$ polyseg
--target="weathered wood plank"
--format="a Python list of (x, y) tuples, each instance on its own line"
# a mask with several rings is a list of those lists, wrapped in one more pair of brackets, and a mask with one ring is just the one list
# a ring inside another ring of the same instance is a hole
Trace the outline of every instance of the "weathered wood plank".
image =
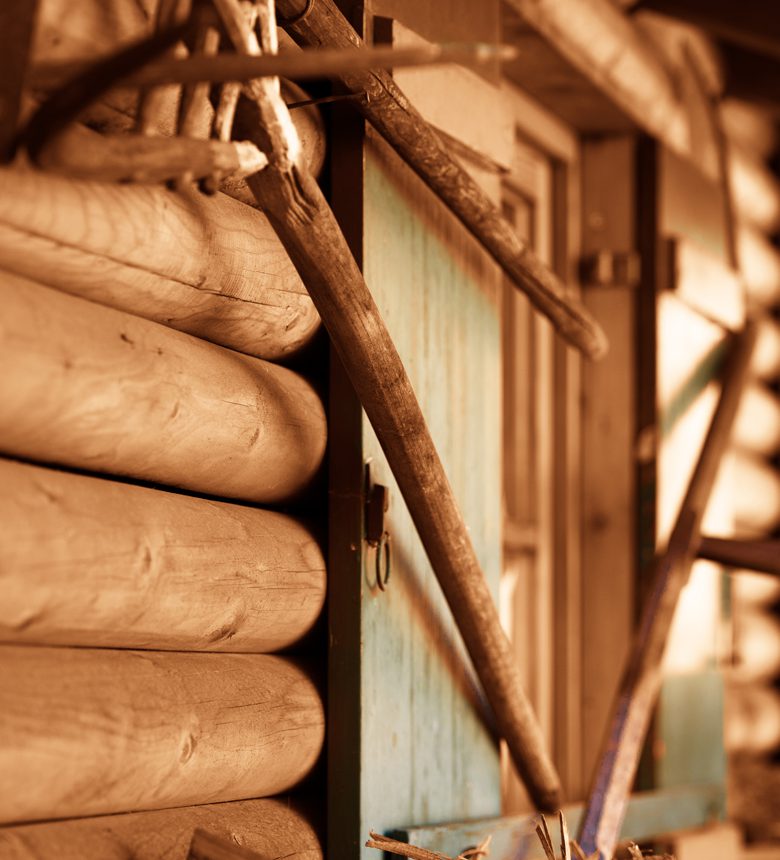
[(325, 567), (322, 553), (308, 529), (286, 515), (0, 460), (0, 578), (4, 598), (0, 606), (0, 640), (41, 644), (174, 650), (268, 652), (287, 647), (302, 637), (315, 623), (325, 598)]
[(320, 752), (324, 734), (323, 708), (318, 691), (306, 671), (289, 659), (265, 655), (214, 655), (11, 646), (0, 647), (0, 762), (0, 822), (15, 822), (161, 808), (251, 798), (285, 791), (302, 779), (312, 768)]
[(0, 374), (0, 449), (9, 455), (148, 480), (211, 494), (263, 502), (281, 501), (303, 490), (320, 466), (326, 442), (325, 418), (321, 401), (307, 382), (289, 370), (224, 349), (148, 321), (34, 284), (11, 275), (0, 276), (4, 320), (0, 329), (0, 362), (14, 371)]
[(194, 828), (203, 827), (239, 845), (258, 852), (268, 860), (322, 860), (323, 855), (316, 822), (312, 821), (305, 810), (291, 804), (288, 798), (269, 798), (153, 811), (0, 828), (0, 854), (7, 860), (128, 860), (185, 860)]
[(147, 318), (252, 355), (276, 360), (305, 344), (317, 329), (319, 319), (303, 284), (265, 216), (220, 194), (210, 198), (194, 192), (173, 192), (160, 187), (79, 181), (31, 170), (0, 168), (0, 267), (64, 291)]
[[(399, 158), (370, 129), (365, 150), (364, 195), (364, 270), (421, 403), (465, 519), (495, 601), (501, 565), (500, 271)], [(422, 541), (374, 432), (364, 423), (363, 456), (371, 459), (372, 479), (391, 488), (387, 524), (392, 540), (393, 572), (387, 591), (380, 594), (373, 576), (375, 552), (365, 546), (361, 599), (362, 679), (360, 697), (362, 712), (361, 744), (364, 760), (361, 778), (360, 833), (362, 845), (369, 827), (382, 830), (404, 823), (498, 814), (501, 804), (498, 749), (485, 716), (486, 707), (452, 617), (436, 583)], [(378, 852), (364, 848), (352, 855), (369, 859)]]
[[(500, 818), (457, 822), (439, 825), (408, 827), (395, 831), (394, 835), (414, 845), (455, 856), (469, 847), (477, 845), (489, 835), (493, 837), (490, 846), (490, 857), (494, 860), (508, 860), (523, 856), (526, 860), (543, 860), (545, 855), (534, 830), (538, 815), (505, 816)], [(722, 785), (702, 785), (633, 794), (630, 800), (621, 834), (622, 839), (645, 841), (682, 828), (695, 828), (716, 820), (724, 799)], [(576, 831), (583, 814), (583, 805), (579, 803), (563, 807), (570, 832)], [(549, 821), (554, 844), (559, 844), (559, 829), (556, 821)]]

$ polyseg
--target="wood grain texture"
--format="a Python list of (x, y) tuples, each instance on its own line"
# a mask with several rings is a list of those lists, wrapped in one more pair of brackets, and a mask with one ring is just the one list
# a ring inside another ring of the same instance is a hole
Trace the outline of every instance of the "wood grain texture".
[(257, 852), (266, 860), (322, 860), (323, 855), (316, 822), (311, 821), (306, 810), (291, 804), (289, 798), (268, 798), (136, 813), (7, 827), (0, 827), (0, 854), (7, 860), (156, 860), (185, 860), (194, 828), (203, 827), (237, 845)]
[(49, 289), (14, 276), (0, 276), (0, 294), (4, 310), (0, 334), (0, 361), (13, 371), (0, 375), (0, 450), (10, 455), (168, 484), (204, 493), (261, 502), (279, 502), (302, 491), (320, 466), (326, 442), (325, 418), (321, 402), (307, 382), (289, 370), (236, 353), (136, 317)]
[(7, 461), (0, 461), (0, 590), (0, 640), (26, 643), (173, 650), (267, 652), (287, 647), (309, 631), (321, 611), (325, 595), (325, 566), (321, 551), (309, 531), (295, 519), (278, 513), (227, 504)]
[(318, 328), (318, 317), (300, 278), (264, 215), (220, 194), (210, 198), (195, 192), (175, 192), (152, 186), (115, 186), (105, 183), (75, 180), (31, 170), (4, 167), (0, 172), (0, 268), (44, 282), (49, 286), (139, 315), (238, 350), (269, 359), (278, 359), (305, 344)]
[(319, 693), (308, 674), (290, 659), (266, 655), (194, 654), (7, 646), (0, 648), (0, 822), (17, 822), (159, 808), (253, 798), (285, 791), (307, 775), (318, 757), (324, 737), (323, 709)]

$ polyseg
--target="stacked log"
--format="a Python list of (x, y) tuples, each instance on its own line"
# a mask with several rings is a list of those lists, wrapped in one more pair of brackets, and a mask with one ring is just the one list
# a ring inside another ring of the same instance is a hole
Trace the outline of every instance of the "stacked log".
[(39, 824), (0, 828), (0, 855), (7, 860), (39, 860), (50, 857), (60, 860), (83, 860), (89, 856), (103, 860), (161, 860), (186, 860), (194, 828), (201, 828), (270, 858), (283, 857), (287, 860), (321, 860), (322, 853), (318, 836), (308, 811), (290, 804), (290, 799), (284, 798), (243, 801)]
[(84, 181), (17, 168), (0, 168), (0, 265), (2, 269), (40, 281), (51, 287), (122, 310), (249, 354), (272, 360), (287, 356), (309, 342), (320, 320), (294, 267), (264, 215), (224, 195), (208, 197), (195, 191), (173, 191), (150, 185), (117, 186), (106, 183)]
[(16, 822), (171, 807), (258, 797), (288, 790), (311, 770), (320, 752), (325, 730), (320, 694), (306, 671), (288, 658), (269, 655), (216, 655), (7, 646), (0, 653), (3, 766), (0, 781), (0, 822)]
[(321, 465), (326, 440), (325, 417), (319, 397), (305, 380), (287, 369), (227, 350), (136, 317), (54, 291), (14, 276), (1, 275), (0, 294), (4, 309), (0, 338), (0, 361), (15, 372), (0, 374), (0, 451), (12, 456), (156, 482), (203, 493), (267, 503), (283, 501), (305, 489)]
[[(193, 189), (88, 182), (39, 172), (18, 163), (0, 169), (0, 358), (6, 371), (0, 375), (0, 575), (0, 856), (14, 858), (186, 858), (194, 828), (202, 828), (266, 856), (319, 860), (322, 856), (318, 823), (294, 797), (270, 798), (293, 789), (315, 768), (325, 738), (322, 696), (311, 643), (324, 602), (326, 579), (313, 493), (328, 438), (321, 396), (303, 374), (272, 363), (293, 355), (312, 340), (320, 321), (300, 278), (264, 214), (240, 201), (241, 185), (209, 198)], [(107, 36), (103, 48), (137, 35), (147, 16), (120, 0), (113, 4), (80, 4), (62, 39), (37, 39), (38, 60), (48, 60), (79, 36), (85, 57), (94, 55), (95, 25)], [(133, 114), (110, 97), (81, 119), (115, 134), (128, 130)], [(324, 138), (309, 109), (297, 112), (310, 168), (321, 165)], [(316, 519), (310, 527), (294, 514), (301, 499)], [(51, 8), (42, 3), (42, 30), (52, 26)]]
[(3, 598), (0, 608), (0, 639), (20, 643), (197, 651), (271, 652), (294, 645), (312, 628), (321, 611), (325, 594), (325, 564), (318, 544), (305, 526), (288, 515), (7, 461), (0, 461), (0, 504)]

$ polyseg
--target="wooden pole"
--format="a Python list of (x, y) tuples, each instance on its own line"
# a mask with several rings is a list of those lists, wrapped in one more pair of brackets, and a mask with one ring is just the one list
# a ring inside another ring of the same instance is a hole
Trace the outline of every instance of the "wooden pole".
[(306, 671), (289, 659), (270, 655), (195, 654), (8, 646), (0, 647), (0, 759), (0, 822), (18, 822), (191, 805), (254, 798), (286, 791), (308, 774), (319, 756), (324, 736), (324, 715), (319, 693)]
[[(354, 103), (365, 117), (420, 177), (440, 198), (483, 245), (518, 288), (524, 292), (537, 310), (549, 318), (557, 332), (571, 344), (593, 358), (603, 355), (607, 348), (606, 338), (598, 324), (559, 280), (517, 236), (495, 205), (450, 154), (439, 136), (408, 101), (387, 72), (373, 70), (355, 72), (338, 76), (348, 91), (363, 96)], [(331, 0), (317, 0), (302, 18), (286, 28), (300, 44), (320, 48), (348, 49), (364, 46), (362, 41)], [(302, 11), (302, 0), (278, 0), (279, 15), (292, 20)]]
[(780, 576), (780, 540), (744, 540), (726, 539), (704, 536), (699, 544), (698, 557), (713, 561), (731, 568), (746, 569)]
[[(399, 48), (387, 46), (362, 46), (356, 51), (354, 44), (344, 48), (288, 52), (272, 55), (239, 55), (224, 53), (214, 56), (198, 55), (156, 58), (124, 76), (115, 83), (119, 86), (136, 87), (158, 87), (173, 84), (190, 84), (200, 82), (220, 83), (252, 80), (261, 77), (283, 77), (295, 79), (323, 78), (376, 69), (455, 63), (476, 65), (515, 58), (517, 52), (510, 47), (480, 43), (430, 44)], [(38, 88), (50, 89), (68, 79), (89, 72), (91, 65), (82, 63), (58, 64), (40, 66), (31, 72), (33, 85)]]
[(71, 820), (0, 828), (0, 855), (6, 860), (40, 860), (45, 857), (60, 860), (129, 860), (162, 860), (184, 860), (195, 828), (201, 827), (260, 854), (264, 858), (287, 858), (291, 860), (322, 860), (323, 856), (317, 825), (303, 809), (284, 797), (276, 799), (261, 799)]
[(686, 583), (699, 541), (700, 528), (709, 496), (726, 449), (742, 392), (749, 375), (751, 356), (756, 339), (756, 327), (752, 322), (743, 333), (736, 337), (731, 353), (723, 372), (720, 398), (666, 550), (656, 561), (654, 580), (647, 597), (629, 658), (624, 671), (581, 825), (579, 842), (587, 856), (596, 851), (602, 860), (611, 860), (614, 854), (645, 736), (662, 681), (662, 662), (669, 632), (682, 589)]
[[(269, 158), (269, 167), (248, 179), (249, 186), (261, 204), (305, 282), (381, 444), (486, 693), (496, 715), (497, 724), (535, 803), (542, 809), (553, 810), (560, 806), (561, 788), (530, 703), (524, 693), (512, 649), (503, 631), (487, 583), (405, 369), (333, 214), (313, 177), (295, 165), (287, 111), (265, 78), (247, 86), (248, 98), (239, 105), (237, 120), (242, 136), (255, 135)], [(222, 16), (233, 15), (238, 30), (242, 22), (232, 0), (218, 0)], [(252, 35), (239, 32), (235, 38), (237, 50), (253, 51)]]
[(80, 181), (30, 170), (0, 168), (0, 268), (40, 281), (58, 289), (150, 319), (237, 350), (271, 360), (283, 358), (310, 341), (320, 321), (301, 280), (265, 216), (220, 194), (210, 197), (193, 192), (173, 192), (153, 186), (124, 186), (120, 189), (100, 182)]
[(3, 325), (0, 329), (0, 364), (11, 371), (0, 374), (0, 451), (12, 456), (151, 481), (214, 495), (267, 503), (287, 500), (305, 489), (321, 465), (326, 443), (326, 417), (319, 397), (305, 380), (287, 369), (225, 349), (134, 316), (54, 291), (14, 276), (0, 276)]
[(325, 563), (316, 541), (303, 525), (287, 515), (0, 460), (0, 563), (4, 593), (0, 606), (0, 640), (34, 644), (205, 651), (268, 652), (291, 646), (310, 630), (321, 612), (326, 588)]

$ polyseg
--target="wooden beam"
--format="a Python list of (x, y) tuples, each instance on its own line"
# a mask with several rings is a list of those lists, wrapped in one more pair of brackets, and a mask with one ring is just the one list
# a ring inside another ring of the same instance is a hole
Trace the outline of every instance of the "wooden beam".
[(780, 540), (736, 540), (704, 536), (701, 540), (698, 550), (698, 556), (732, 568), (745, 569), (772, 574), (780, 576)]
[(281, 359), (311, 340), (320, 320), (299, 276), (265, 216), (220, 194), (213, 196), (141, 185), (114, 187), (104, 183), (75, 180), (31, 170), (4, 167), (0, 171), (0, 267), (70, 293), (138, 315), (240, 351), (270, 359)]
[(280, 502), (304, 490), (320, 467), (326, 443), (325, 415), (319, 398), (306, 381), (287, 369), (236, 353), (136, 317), (52, 290), (11, 275), (0, 276), (3, 327), (0, 331), (0, 362), (15, 371), (0, 374), (0, 397), (4, 405), (0, 419), (0, 451), (13, 456), (121, 475), (215, 495), (261, 502)]
[[(536, 310), (548, 317), (558, 333), (569, 343), (594, 359), (603, 355), (607, 347), (605, 336), (596, 322), (558, 279), (519, 238), (490, 199), (449, 153), (443, 141), (408, 101), (388, 73), (381, 71), (365, 71), (340, 76), (340, 80), (349, 92), (363, 96), (354, 103), (363, 115), (472, 233), (503, 269), (515, 285), (526, 294)], [(299, 44), (319, 47), (358, 48), (364, 46), (362, 41), (331, 0), (320, 0), (305, 16), (287, 28)], [(301, 0), (279, 0), (279, 15), (292, 20), (301, 10)]]
[(628, 117), (638, 126), (647, 130), (678, 152), (688, 153), (691, 145), (690, 122), (675, 81), (657, 53), (653, 51), (646, 37), (622, 10), (608, 0), (509, 0), (508, 4), (530, 28), (540, 34), (564, 59), (598, 90), (603, 93)]
[(657, 558), (653, 580), (649, 589), (602, 748), (580, 830), (579, 842), (587, 856), (596, 851), (600, 858), (611, 858), (615, 850), (647, 729), (662, 682), (662, 659), (679, 597), (686, 582), (699, 540), (699, 532), (706, 505), (726, 449), (744, 384), (748, 376), (751, 356), (756, 338), (756, 326), (752, 324), (736, 340), (723, 373), (720, 398), (666, 550)]
[(4, 679), (0, 695), (0, 755), (4, 763), (0, 780), (0, 822), (19, 822), (181, 806), (261, 797), (288, 790), (308, 774), (318, 758), (324, 736), (323, 708), (318, 690), (306, 671), (288, 658), (264, 655), (217, 655), (9, 646), (0, 647), (0, 670)]
[(313, 627), (325, 598), (325, 564), (317, 543), (305, 527), (287, 515), (0, 460), (0, 564), (3, 570), (3, 599), (0, 609), (0, 637), (3, 641), (79, 646), (208, 651), (268, 652), (291, 646)]
[(287, 857), (291, 860), (323, 860), (318, 817), (287, 796), (195, 806), (172, 809), (4, 827), (0, 829), (0, 854), (7, 860), (40, 860), (46, 856), (62, 860), (159, 860), (163, 858), (184, 858), (195, 828), (201, 827), (269, 858)]
[(731, 0), (641, 0), (633, 8), (653, 10), (697, 26), (716, 38), (737, 44), (749, 50), (780, 58), (780, 21), (763, 0), (742, 0), (737, 5)]

